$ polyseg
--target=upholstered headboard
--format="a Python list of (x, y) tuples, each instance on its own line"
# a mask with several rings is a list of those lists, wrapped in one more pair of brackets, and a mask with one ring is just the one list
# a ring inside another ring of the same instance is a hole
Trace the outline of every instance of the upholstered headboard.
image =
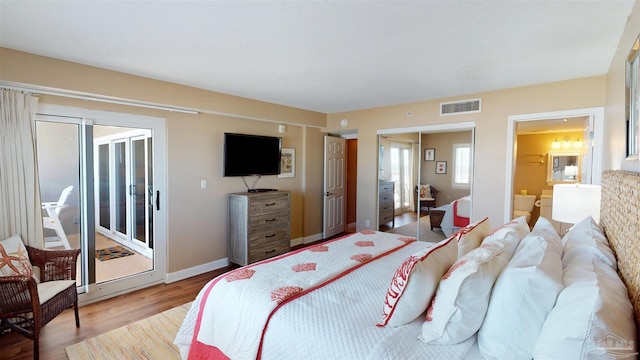
[(637, 328), (640, 329), (640, 174), (620, 171), (609, 170), (604, 172), (602, 180), (602, 193), (600, 223), (617, 258), (618, 264), (618, 271), (627, 288), (634, 310)]

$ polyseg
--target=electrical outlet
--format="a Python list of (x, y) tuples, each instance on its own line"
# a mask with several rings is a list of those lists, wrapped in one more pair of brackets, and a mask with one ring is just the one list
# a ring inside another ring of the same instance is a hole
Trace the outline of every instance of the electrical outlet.
[(365, 221), (365, 227), (368, 228), (370, 227), (370, 221), (371, 220), (367, 219)]
[(80, 217), (78, 216), (74, 216), (73, 219), (73, 223), (75, 224), (79, 224), (80, 220)]
[(206, 180), (201, 180), (201, 189), (206, 189), (207, 185), (207, 184)]

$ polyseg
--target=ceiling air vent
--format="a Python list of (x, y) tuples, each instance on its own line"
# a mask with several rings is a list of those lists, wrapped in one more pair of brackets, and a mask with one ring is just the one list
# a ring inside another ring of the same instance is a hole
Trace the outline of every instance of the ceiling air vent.
[(471, 100), (458, 101), (454, 102), (442, 103), (440, 105), (440, 116), (468, 113), (476, 113), (481, 111), (481, 99), (469, 99)]

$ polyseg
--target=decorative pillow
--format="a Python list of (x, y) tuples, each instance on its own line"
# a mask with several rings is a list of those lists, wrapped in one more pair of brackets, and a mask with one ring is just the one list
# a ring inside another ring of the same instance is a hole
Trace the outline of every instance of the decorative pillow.
[(7, 239), (0, 241), (0, 256), (3, 260), (0, 260), (0, 276), (14, 276), (21, 275), (32, 276), (33, 274), (32, 266), (30, 262), (26, 248), (19, 235), (14, 235)]
[(517, 240), (518, 242), (526, 236), (530, 231), (527, 221), (525, 216), (521, 216), (510, 221), (495, 229), (487, 235), (487, 237), (483, 240), (483, 244), (487, 242), (492, 241), (496, 239), (504, 239), (504, 232), (510, 230), (515, 231), (517, 235)]
[(565, 268), (569, 267), (572, 262), (585, 262), (590, 263), (593, 257), (597, 257), (605, 263), (617, 270), (617, 264), (615, 256), (602, 230), (596, 222), (589, 216), (580, 222), (574, 225), (567, 234), (563, 237), (562, 242), (564, 247), (563, 264)]
[(566, 286), (559, 295), (553, 308), (546, 318), (535, 346), (533, 357), (537, 359), (573, 359), (596, 358), (606, 359), (625, 358), (635, 358), (637, 349), (636, 338), (637, 334), (635, 326), (633, 309), (625, 286), (615, 270), (599, 258), (593, 258), (591, 262), (576, 264), (566, 271), (563, 278)]
[(458, 258), (463, 256), (480, 245), (482, 241), (489, 233), (491, 229), (488, 217), (470, 224), (461, 229), (457, 232), (458, 246)]
[(563, 272), (561, 257), (562, 253), (561, 240), (551, 223), (543, 218), (539, 218), (532, 232), (521, 241), (513, 257), (498, 277), (492, 291), (489, 305), (485, 319), (478, 333), (479, 350), (485, 358), (512, 359), (533, 359), (533, 351), (539, 334), (546, 317), (553, 307), (557, 297), (563, 286), (562, 278)]
[(480, 328), (487, 310), (491, 290), (498, 275), (508, 261), (507, 257), (499, 256), (516, 241), (506, 239), (515, 236), (515, 232), (511, 231), (505, 234), (506, 238), (497, 240), (484, 244), (468, 253), (457, 261), (442, 278), (435, 295), (427, 312), (426, 320), (423, 324), (420, 340), (427, 343), (444, 344), (456, 344), (469, 338)]
[(387, 292), (383, 309), (383, 320), (377, 326), (397, 326), (409, 323), (415, 319), (426, 310), (441, 278), (456, 260), (458, 251), (457, 242), (453, 236), (408, 257), (394, 274)]
[(419, 185), (419, 194), (421, 199), (427, 199), (432, 198), (430, 183), (426, 185)]

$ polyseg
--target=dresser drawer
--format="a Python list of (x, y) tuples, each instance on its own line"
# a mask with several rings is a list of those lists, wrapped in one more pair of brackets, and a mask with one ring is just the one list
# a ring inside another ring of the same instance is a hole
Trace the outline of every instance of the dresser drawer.
[(249, 263), (251, 263), (269, 258), (278, 255), (285, 253), (289, 251), (289, 240), (282, 240), (278, 242), (274, 242), (266, 244), (259, 246), (252, 246), (249, 252)]
[(268, 213), (276, 212), (281, 211), (288, 211), (289, 205), (288, 196), (284, 196), (281, 194), (275, 194), (271, 196), (264, 196), (257, 198), (253, 198), (251, 199), (249, 212), (252, 216), (256, 216)]
[(392, 212), (388, 212), (386, 213), (381, 213), (379, 216), (379, 224), (382, 224), (393, 221), (394, 219), (394, 215)]
[(379, 192), (380, 194), (384, 193), (393, 194), (394, 186), (394, 182), (390, 181), (386, 181), (388, 182), (380, 182), (379, 185)]
[(260, 231), (265, 229), (278, 228), (288, 228), (289, 224), (289, 215), (285, 208), (285, 210), (280, 211), (272, 213), (264, 214), (257, 216), (250, 216), (250, 220), (249, 218), (251, 232)]
[(283, 239), (289, 239), (289, 232), (288, 228), (275, 228), (271, 229), (266, 229), (258, 231), (252, 232), (249, 235), (249, 247), (257, 246), (268, 243), (273, 242), (277, 242)]

